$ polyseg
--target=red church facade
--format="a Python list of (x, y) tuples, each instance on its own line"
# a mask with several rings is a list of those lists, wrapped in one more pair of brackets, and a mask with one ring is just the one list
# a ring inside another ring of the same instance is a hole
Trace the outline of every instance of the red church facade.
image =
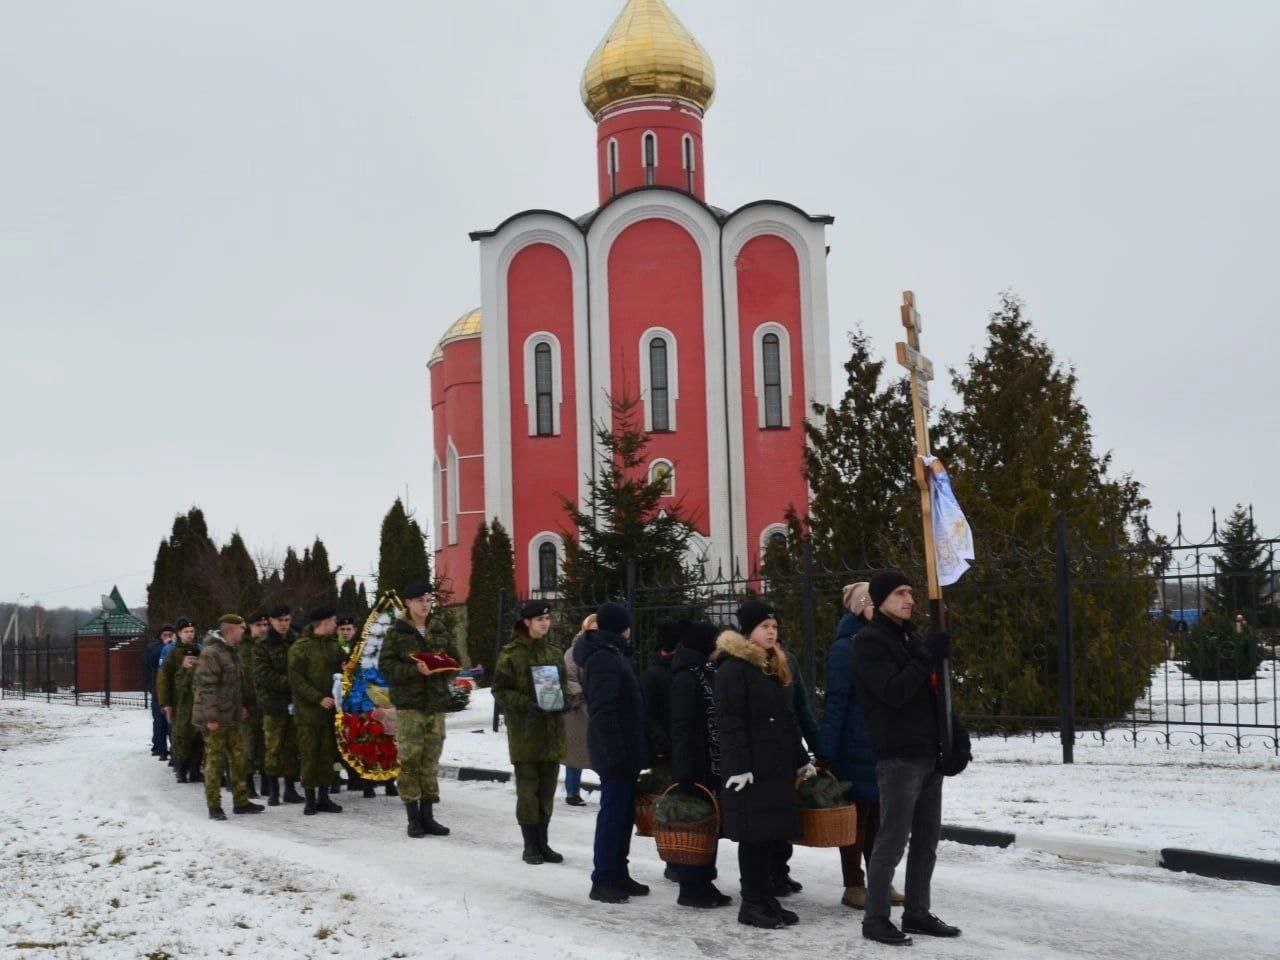
[(465, 598), (473, 533), (489, 517), (500, 520), (513, 537), (518, 590), (552, 593), (566, 522), (561, 496), (582, 501), (601, 456), (591, 426), (608, 419), (610, 396), (638, 396), (650, 437), (649, 470), (669, 472), (672, 496), (696, 522), (694, 556), (710, 570), (752, 570), (791, 505), (802, 511), (809, 495), (803, 476), (804, 419), (813, 402), (828, 402), (826, 233), (831, 217), (810, 215), (785, 202), (764, 199), (728, 212), (706, 204), (701, 122), (715, 90), (711, 61), (661, 0), (630, 0), (583, 72), (583, 99), (597, 124), (598, 208), (578, 218), (542, 209), (515, 214), (493, 229), (472, 233), (480, 252), (481, 306), (451, 326), (429, 362), (434, 433), (435, 553), (438, 574), (448, 581), (455, 599)]

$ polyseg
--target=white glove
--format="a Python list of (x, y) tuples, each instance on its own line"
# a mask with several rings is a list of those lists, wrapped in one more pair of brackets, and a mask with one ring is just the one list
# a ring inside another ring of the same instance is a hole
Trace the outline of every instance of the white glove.
[(813, 763), (807, 763), (796, 771), (798, 777), (807, 780), (816, 777), (818, 772), (817, 769)]
[(753, 774), (748, 772), (730, 777), (726, 782), (726, 788), (739, 792), (754, 782)]

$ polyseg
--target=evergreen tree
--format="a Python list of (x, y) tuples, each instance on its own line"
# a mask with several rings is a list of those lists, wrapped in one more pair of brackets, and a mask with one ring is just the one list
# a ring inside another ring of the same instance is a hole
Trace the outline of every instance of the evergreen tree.
[(363, 611), (366, 617), (371, 610), (368, 599), (365, 585), (362, 581), (359, 585), (357, 596), (359, 609)]
[(148, 628), (153, 631), (157, 630), (165, 623), (170, 611), (176, 609), (175, 572), (172, 561), (172, 550), (167, 539), (162, 539), (159, 545), (153, 567), (153, 575), (147, 589)]
[(580, 507), (569, 497), (560, 498), (573, 530), (566, 535), (561, 592), (570, 604), (589, 609), (608, 599), (622, 599), (627, 593), (629, 567), (634, 570), (637, 583), (677, 585), (685, 579), (686, 554), (695, 519), (685, 515), (683, 500), (673, 503), (664, 495), (668, 483), (664, 477), (648, 478), (648, 435), (643, 429), (638, 398), (626, 394), (610, 397), (611, 423), (596, 425), (596, 438), (604, 457), (596, 476), (589, 481), (586, 502)]
[(339, 593), (337, 607), (341, 613), (349, 614), (357, 618), (358, 623), (362, 623), (368, 614), (369, 610), (365, 601), (365, 596), (362, 585), (358, 586), (354, 576), (349, 576), (343, 580)]
[(332, 569), (326, 547), (318, 535), (307, 553), (307, 561), (304, 565), (304, 580), (306, 587), (304, 605), (311, 609), (317, 606), (338, 606), (338, 589), (336, 579), (336, 571)]
[(1271, 560), (1270, 551), (1260, 535), (1250, 510), (1238, 504), (1228, 518), (1219, 537), (1219, 554), (1213, 560), (1215, 568), (1214, 583), (1209, 593), (1210, 611), (1230, 620), (1241, 613), (1250, 625), (1270, 626), (1270, 580)]
[(511, 541), (501, 523), (496, 518), (490, 523), (482, 523), (472, 543), (469, 589), (467, 603), (467, 646), (473, 662), (484, 665), (487, 683), (498, 645), (506, 636), (510, 610), (499, 611), (500, 600), (505, 595), (510, 609), (515, 599), (514, 558)]
[(281, 601), (293, 607), (296, 615), (305, 616), (305, 577), (303, 565), (292, 546), (286, 549), (285, 558), (280, 568), (281, 590)]
[(416, 520), (407, 513), (401, 500), (397, 498), (383, 520), (380, 536), (377, 576), (377, 588), (379, 595), (389, 591), (399, 591), (408, 580), (430, 578), (430, 567), (427, 553), (426, 538)]
[(224, 612), (234, 612), (248, 616), (261, 602), (261, 589), (257, 569), (238, 530), (220, 550), (218, 561), (218, 578), (215, 593)]
[(947, 596), (956, 630), (956, 695), (962, 710), (977, 714), (1040, 717), (1057, 716), (1057, 660), (1045, 652), (1045, 638), (1056, 636), (1056, 607), (1045, 591), (1024, 589), (1027, 583), (1054, 583), (1054, 557), (1050, 549), (1058, 516), (1069, 519), (1075, 561), (1071, 572), (1079, 585), (1072, 596), (1076, 625), (1087, 625), (1088, 643), (1077, 643), (1077, 712), (1085, 717), (1126, 717), (1149, 681), (1150, 669), (1163, 652), (1158, 627), (1146, 613), (1156, 589), (1151, 569), (1135, 559), (1154, 544), (1145, 521), (1149, 505), (1132, 477), (1111, 477), (1112, 456), (1095, 452), (1090, 416), (1078, 394), (1075, 372), (1059, 363), (1050, 348), (1033, 330), (1019, 298), (1005, 293), (988, 326), (986, 348), (951, 377), (961, 408), (941, 414), (942, 455), (975, 535), (980, 562)]

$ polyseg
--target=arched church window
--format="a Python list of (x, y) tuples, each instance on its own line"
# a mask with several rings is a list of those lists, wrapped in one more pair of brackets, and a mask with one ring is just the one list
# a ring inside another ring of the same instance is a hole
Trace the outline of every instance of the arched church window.
[(545, 541), (538, 547), (538, 579), (539, 591), (543, 593), (553, 593), (557, 590), (558, 572), (558, 554), (555, 544), (549, 541)]
[(550, 436), (554, 434), (552, 350), (550, 343), (542, 342), (535, 347), (535, 388), (536, 410), (536, 436)]
[(771, 428), (784, 426), (783, 419), (781, 356), (780, 340), (777, 334), (770, 332), (763, 337), (761, 342), (762, 352), (765, 420), (765, 427)]
[(770, 547), (776, 550), (786, 550), (788, 543), (786, 534), (781, 531), (775, 531), (769, 535), (768, 542)]
[(643, 156), (645, 171), (646, 185), (654, 185), (657, 162), (657, 147), (656, 134), (647, 131), (643, 139)]
[(666, 340), (659, 336), (651, 339), (649, 343), (649, 366), (651, 429), (657, 432), (670, 431), (670, 397), (668, 371), (668, 349)]

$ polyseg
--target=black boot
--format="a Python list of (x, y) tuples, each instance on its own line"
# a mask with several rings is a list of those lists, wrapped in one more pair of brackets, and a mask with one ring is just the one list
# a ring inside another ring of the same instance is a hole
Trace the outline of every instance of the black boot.
[(589, 894), (591, 900), (608, 904), (620, 904), (627, 903), (629, 899), (627, 893), (620, 888), (605, 884), (593, 884)]
[(270, 784), (271, 780), (275, 779), (264, 772), (260, 774), (260, 782), (259, 791), (262, 796), (267, 796), (269, 793)]
[(188, 779), (188, 783), (203, 783), (205, 779), (199, 762), (193, 760), (189, 762)]
[(265, 781), (265, 787), (268, 798), (268, 806), (279, 806), (281, 803), (279, 778), (275, 777), (268, 777)]
[(784, 925), (782, 919), (772, 912), (763, 898), (743, 894), (737, 921), (744, 925), (771, 930), (780, 928)]
[(227, 816), (221, 807), (209, 807), (209, 819), (217, 821), (227, 821)]
[(397, 797), (400, 795), (394, 779), (386, 782), (385, 795), (389, 797)]
[(179, 760), (176, 765), (176, 770), (175, 775), (177, 783), (188, 783), (188, 761), (183, 760)]
[(305, 798), (305, 804), (303, 812), (304, 815), (316, 815), (318, 812), (316, 804), (316, 791), (312, 788), (304, 788)]
[(407, 835), (411, 838), (422, 838), (426, 836), (426, 830), (423, 824), (419, 802), (409, 802), (404, 804), (407, 816)]
[(367, 780), (362, 780), (362, 796), (365, 798), (372, 798), (376, 797), (376, 789), (373, 781)]
[(549, 824), (544, 823), (539, 826), (538, 841), (538, 846), (544, 860), (548, 863), (558, 864), (564, 862), (564, 857), (549, 846), (548, 840)]
[(293, 778), (285, 778), (285, 788), (282, 799), (286, 803), (302, 803), (304, 798), (298, 794), (295, 785), (297, 781)]
[(247, 798), (251, 800), (258, 799), (259, 795), (256, 789), (254, 775), (249, 775), (246, 779), (246, 790)]
[(961, 932), (959, 928), (945, 923), (931, 913), (912, 915), (904, 912), (901, 920), (903, 933), (908, 933), (947, 938), (959, 936)]
[(238, 815), (253, 814), (257, 814), (264, 811), (264, 806), (250, 802), (246, 802), (244, 805), (233, 805), (233, 813)]
[(330, 789), (322, 786), (318, 791), (318, 797), (316, 803), (316, 810), (325, 813), (342, 813), (343, 807), (330, 799)]
[(678, 905), (703, 909), (711, 909), (726, 906), (732, 904), (732, 898), (722, 894), (710, 883), (702, 884), (682, 884), (680, 893), (677, 900)]
[(799, 916), (795, 913), (783, 907), (776, 898), (768, 897), (766, 900), (766, 904), (771, 911), (782, 920), (783, 924), (787, 926), (792, 926), (799, 923)]
[(670, 864), (667, 864), (664, 870), (664, 879), (671, 882), (679, 883), (680, 879), (679, 875), (674, 865)]
[(544, 863), (545, 859), (540, 849), (539, 842), (539, 826), (521, 825), (521, 830), (524, 842), (524, 847), (522, 858), (526, 864), (535, 865), (540, 865)]
[(438, 823), (434, 818), (433, 810), (434, 802), (424, 800), (420, 802), (421, 814), (421, 821), (427, 835), (434, 836), (449, 836), (450, 829)]
[(904, 934), (886, 917), (877, 916), (865, 919), (862, 923), (862, 933), (863, 937), (882, 944), (903, 946), (912, 944), (912, 938)]
[(650, 892), (650, 887), (635, 880), (627, 875), (619, 885), (622, 890), (630, 896), (647, 896)]

